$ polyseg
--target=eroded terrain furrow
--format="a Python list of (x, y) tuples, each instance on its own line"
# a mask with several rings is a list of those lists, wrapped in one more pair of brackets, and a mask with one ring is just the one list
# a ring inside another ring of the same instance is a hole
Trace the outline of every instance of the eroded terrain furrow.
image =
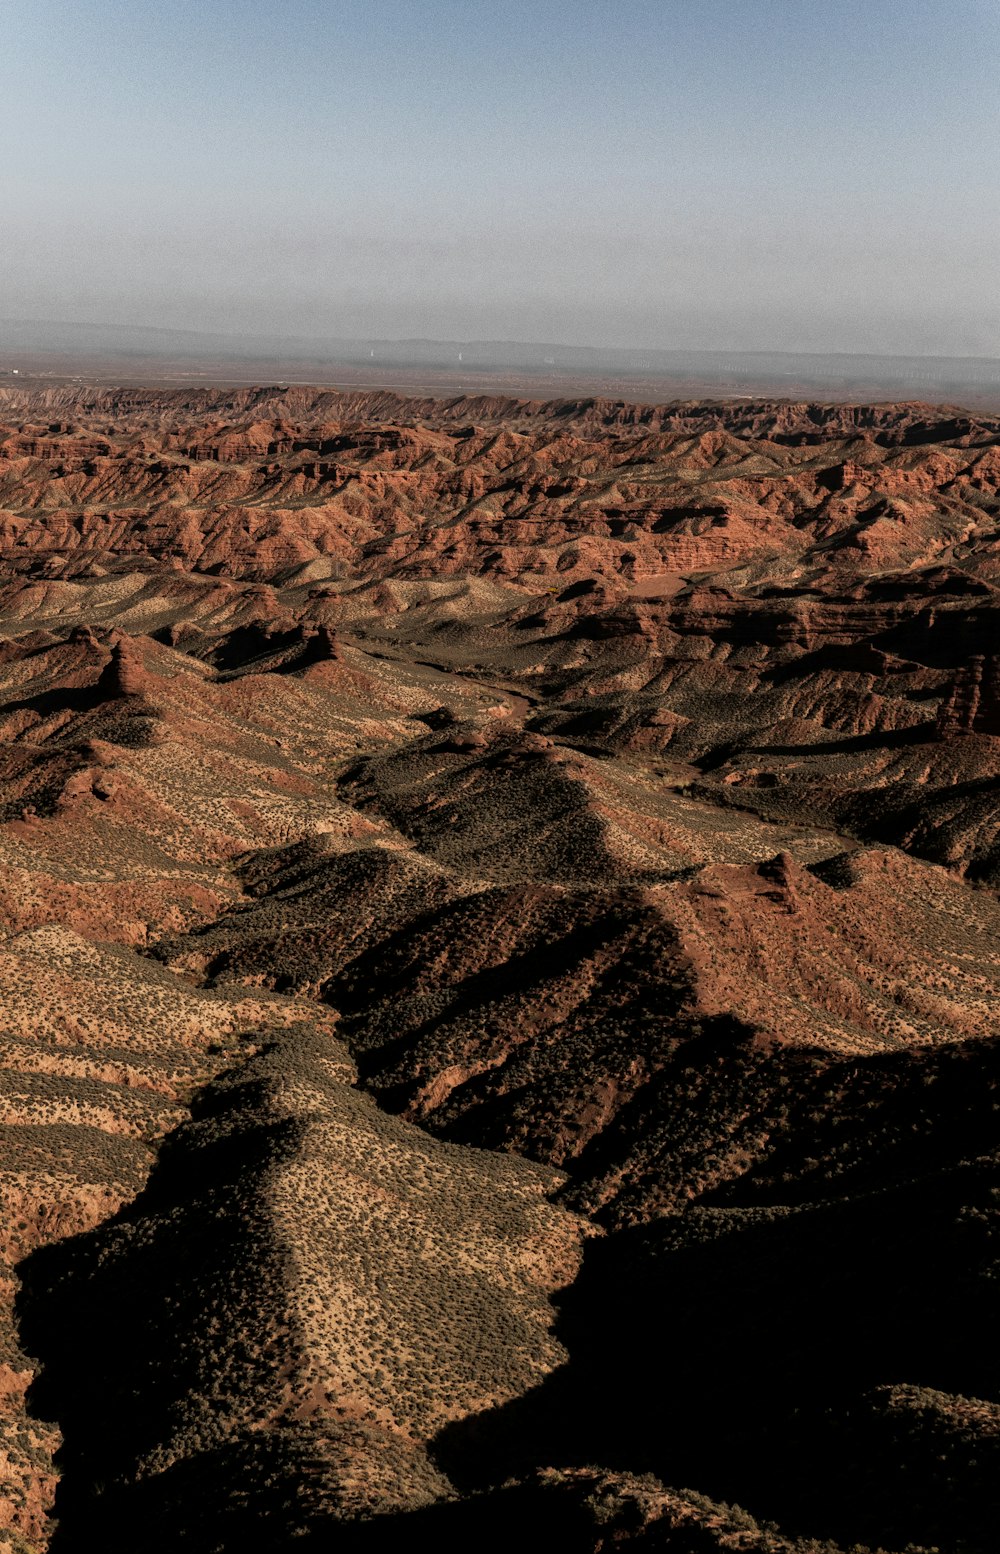
[(996, 1365), (1000, 1079), (1000, 421), (919, 405), (835, 406), (428, 400), (298, 389), (148, 391), (0, 390), (0, 1194), (0, 1545), (21, 1554), (91, 1550), (396, 1549), (421, 1536), (445, 1550), (498, 1547), (689, 1554), (993, 1554), (999, 1510), (1000, 1377)]

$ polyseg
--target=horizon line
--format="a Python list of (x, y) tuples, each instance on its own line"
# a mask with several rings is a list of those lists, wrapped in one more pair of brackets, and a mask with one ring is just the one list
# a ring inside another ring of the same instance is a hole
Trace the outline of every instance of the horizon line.
[[(949, 354), (939, 353), (788, 349), (783, 347), (708, 347), (570, 344), (565, 342), (511, 338), (440, 337), (417, 335), (391, 336), (361, 335), (312, 335), (265, 332), (258, 334), (148, 324), (97, 322), (66, 319), (2, 317), (0, 329), (61, 329), (135, 335), (152, 335), (195, 341), (231, 342), (246, 345), (266, 343), (318, 347), (381, 347), (518, 348), (616, 356), (652, 355), (657, 357), (748, 358), (834, 359), (843, 361), (1000, 363), (1000, 355), (960, 352)], [(46, 349), (21, 343), (20, 349)], [(0, 349), (10, 349), (1, 340)]]

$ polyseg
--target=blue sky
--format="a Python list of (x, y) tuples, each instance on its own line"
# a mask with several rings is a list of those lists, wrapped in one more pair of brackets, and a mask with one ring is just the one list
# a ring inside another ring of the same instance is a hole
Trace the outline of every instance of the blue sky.
[(617, 6), (601, 0), (365, 0), (289, 0), (267, 6), (256, 0), (0, 0), (0, 316), (146, 324), (232, 332), (518, 339), (672, 348), (851, 350), (1000, 354), (1000, 89), (1000, 0), (673, 0)]

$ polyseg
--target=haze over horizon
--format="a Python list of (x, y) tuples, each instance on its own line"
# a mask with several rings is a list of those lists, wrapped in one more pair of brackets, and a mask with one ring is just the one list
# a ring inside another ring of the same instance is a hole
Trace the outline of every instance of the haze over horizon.
[(1000, 8), (990, 0), (800, 7), (786, 0), (615, 8), (601, 0), (532, 5), (516, 0), (481, 11), (457, 0), (437, 0), (419, 9), (391, 0), (357, 14), (344, 4), (297, 0), (284, 8), (182, 0), (139, 11), (112, 0), (31, 0), (4, 9), (8, 47), (0, 67), (9, 136), (0, 193), (7, 218), (0, 235), (1, 317), (252, 334), (539, 341), (604, 348), (1000, 355), (1000, 315), (994, 277), (1000, 218), (993, 182), (1000, 114), (992, 85), (1000, 57)]

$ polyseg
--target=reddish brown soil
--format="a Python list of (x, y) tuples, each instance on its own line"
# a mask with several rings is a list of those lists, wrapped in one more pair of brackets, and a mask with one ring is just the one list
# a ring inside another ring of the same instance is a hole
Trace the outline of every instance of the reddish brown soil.
[(1000, 1460), (1000, 1379), (994, 1355), (1000, 972), (1000, 420), (931, 407), (402, 398), (386, 391), (54, 389), (0, 393), (0, 1188), (7, 1211), (0, 1274), (0, 1547), (77, 1550), (175, 1549), (393, 1547), (411, 1531), (448, 1549), (519, 1540), (531, 1549), (992, 1554)]

